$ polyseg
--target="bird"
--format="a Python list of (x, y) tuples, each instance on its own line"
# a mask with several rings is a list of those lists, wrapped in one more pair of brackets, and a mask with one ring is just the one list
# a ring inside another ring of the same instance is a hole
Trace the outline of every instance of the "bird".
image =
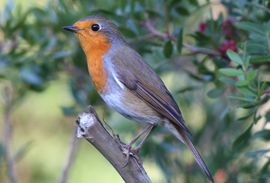
[(81, 47), (86, 56), (88, 70), (94, 86), (101, 97), (107, 105), (125, 117), (144, 124), (144, 129), (130, 142), (130, 146), (141, 137), (143, 138), (139, 145), (140, 147), (151, 132), (157, 125), (161, 125), (168, 129), (175, 137), (185, 144), (192, 152), (197, 163), (209, 180), (209, 181), (214, 182), (212, 175), (198, 150), (194, 146), (191, 139), (191, 134), (184, 120), (180, 110), (173, 97), (159, 76), (144, 60), (142, 56), (129, 45), (114, 23), (110, 20), (101, 16), (93, 15), (79, 20), (72, 25), (62, 27), (66, 30), (74, 33), (78, 39)]

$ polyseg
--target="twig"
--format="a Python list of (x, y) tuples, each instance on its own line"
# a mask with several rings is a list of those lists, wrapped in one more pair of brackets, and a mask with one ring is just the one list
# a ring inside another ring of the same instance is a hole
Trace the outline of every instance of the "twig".
[(92, 107), (89, 107), (86, 112), (80, 114), (77, 121), (78, 125), (77, 134), (78, 137), (83, 137), (97, 149), (113, 166), (115, 168), (126, 183), (151, 183), (151, 181), (144, 169), (142, 165), (138, 160), (135, 155), (130, 157), (128, 164), (124, 166), (126, 162), (127, 158), (125, 154), (123, 153), (124, 149), (124, 145), (117, 139), (110, 135), (108, 131), (104, 127), (100, 121), (95, 111)]
[[(145, 29), (146, 28), (150, 33), (150, 34), (161, 39), (166, 40), (170, 40), (174, 42), (178, 41), (176, 40), (178, 39), (174, 36), (168, 33), (165, 33), (157, 30), (150, 21), (151, 20), (148, 20), (144, 22)], [(183, 43), (183, 46), (190, 51), (195, 54), (204, 54), (212, 56), (220, 56), (220, 53), (217, 51), (212, 49), (206, 48), (196, 47), (196, 46), (185, 43)]]
[(71, 140), (69, 147), (69, 152), (67, 160), (62, 172), (61, 177), (59, 183), (66, 183), (68, 179), (69, 172), (71, 168), (72, 164), (74, 161), (76, 153), (78, 148), (79, 142), (77, 138), (76, 137), (77, 130), (74, 130), (74, 134), (72, 135)]
[(11, 150), (12, 132), (12, 125), (11, 114), (13, 99), (13, 89), (10, 83), (8, 83), (6, 87), (4, 89), (4, 97), (3, 95), (4, 103), (4, 117), (3, 140), (3, 144), (5, 152), (4, 156), (7, 166), (7, 170), (8, 178), (10, 183), (18, 183), (15, 168), (15, 159), (13, 155), (12, 154)]
[(215, 56), (220, 56), (220, 53), (218, 51), (211, 49), (207, 48), (197, 47), (192, 45), (186, 44), (188, 43), (183, 43), (183, 46), (187, 49), (193, 53), (203, 54)]

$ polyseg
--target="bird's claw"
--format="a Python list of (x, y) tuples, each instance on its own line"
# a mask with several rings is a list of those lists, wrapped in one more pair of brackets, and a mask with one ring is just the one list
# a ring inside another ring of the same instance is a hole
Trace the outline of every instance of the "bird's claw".
[(121, 144), (121, 148), (124, 155), (126, 155), (126, 159), (124, 163), (123, 168), (125, 168), (128, 164), (131, 156), (135, 158), (139, 163), (140, 161), (140, 160), (138, 156), (138, 151), (139, 153), (138, 149), (135, 149), (133, 150), (131, 145), (129, 144)]

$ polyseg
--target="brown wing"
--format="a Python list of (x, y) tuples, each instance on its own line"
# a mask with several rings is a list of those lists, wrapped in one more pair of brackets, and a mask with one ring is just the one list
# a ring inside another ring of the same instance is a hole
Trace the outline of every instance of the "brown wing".
[(179, 109), (176, 103), (162, 81), (149, 65), (145, 63), (140, 55), (129, 47), (123, 47), (115, 50), (112, 60), (112, 66), (117, 65), (117, 68), (113, 69), (117, 72), (118, 78), (129, 90), (146, 102), (157, 112), (161, 115), (182, 128), (186, 132), (190, 134), (189, 130), (186, 126)]

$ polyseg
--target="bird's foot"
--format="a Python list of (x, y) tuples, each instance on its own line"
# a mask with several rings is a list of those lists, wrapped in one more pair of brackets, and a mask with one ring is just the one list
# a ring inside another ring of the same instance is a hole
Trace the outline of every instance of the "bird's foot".
[(125, 168), (128, 164), (130, 160), (130, 157), (132, 157), (136, 159), (139, 163), (141, 163), (140, 159), (138, 155), (139, 152), (138, 149), (132, 149), (132, 145), (130, 144), (121, 144), (121, 148), (124, 155), (126, 155), (126, 159), (124, 163), (123, 168)]

